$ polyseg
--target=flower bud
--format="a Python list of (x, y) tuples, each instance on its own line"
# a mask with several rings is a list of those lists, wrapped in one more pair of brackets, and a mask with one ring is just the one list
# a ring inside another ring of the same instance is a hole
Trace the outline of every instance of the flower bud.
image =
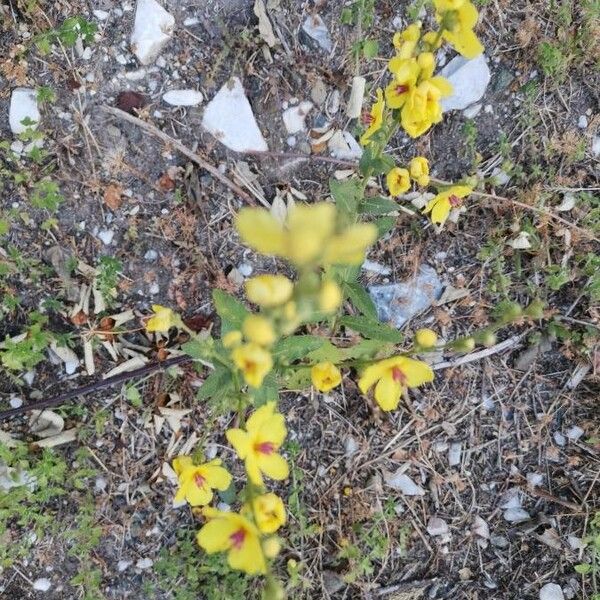
[(480, 337), (481, 344), (486, 347), (490, 347), (494, 345), (495, 344), (497, 340), (496, 336), (493, 332), (489, 331), (485, 332), (482, 332), (481, 336)]
[(243, 323), (242, 329), (245, 337), (248, 341), (253, 342), (261, 346), (269, 346), (275, 341), (276, 337), (272, 324), (268, 319), (260, 315), (252, 314), (247, 317)]
[(533, 319), (542, 319), (544, 316), (544, 303), (541, 299), (533, 300), (525, 310), (525, 314)]
[(451, 348), (456, 351), (463, 352), (471, 352), (475, 347), (475, 340), (471, 336), (467, 338), (461, 338), (456, 340), (451, 344)]
[(263, 542), (263, 551), (266, 557), (271, 559), (276, 557), (279, 553), (281, 549), (281, 543), (277, 537), (270, 537)]
[(319, 306), (321, 311), (328, 313), (335, 312), (339, 307), (342, 301), (342, 293), (340, 287), (335, 282), (328, 280), (323, 282), (319, 295)]
[(417, 344), (423, 348), (430, 348), (436, 345), (437, 341), (437, 334), (432, 330), (427, 328), (423, 328), (416, 331), (415, 336), (415, 340)]
[(509, 303), (502, 309), (502, 316), (504, 321), (509, 322), (514, 320), (522, 316), (523, 311), (520, 305), (516, 303)]
[(268, 579), (262, 593), (263, 600), (285, 600), (285, 591), (283, 586), (280, 581), (273, 579)]
[(235, 330), (227, 333), (223, 336), (222, 341), (224, 348), (230, 349), (240, 344), (242, 340), (242, 334), (240, 330)]

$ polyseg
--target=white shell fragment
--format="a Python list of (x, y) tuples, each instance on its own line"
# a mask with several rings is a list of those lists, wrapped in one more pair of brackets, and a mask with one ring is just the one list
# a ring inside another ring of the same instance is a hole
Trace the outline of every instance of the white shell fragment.
[[(28, 129), (35, 129), (40, 120), (40, 115), (37, 100), (36, 91), (32, 89), (23, 87), (19, 87), (14, 89), (11, 95), (9, 114), (9, 123), (11, 131), (15, 134), (19, 134), (24, 132)], [(26, 119), (36, 122), (35, 124), (25, 125), (21, 122)]]
[(201, 103), (203, 99), (202, 93), (198, 91), (189, 89), (184, 89), (180, 90), (172, 90), (165, 93), (162, 97), (165, 102), (173, 106), (195, 106)]

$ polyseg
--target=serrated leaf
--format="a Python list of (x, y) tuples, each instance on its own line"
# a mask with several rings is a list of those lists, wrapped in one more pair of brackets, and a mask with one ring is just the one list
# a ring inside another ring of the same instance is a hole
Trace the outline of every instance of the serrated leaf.
[(208, 375), (199, 389), (196, 396), (197, 400), (205, 400), (214, 396), (219, 392), (223, 393), (223, 390), (227, 390), (231, 385), (231, 374), (229, 370), (224, 367), (218, 367)]
[(374, 304), (369, 294), (361, 284), (357, 282), (346, 282), (344, 285), (344, 291), (356, 309), (358, 309), (363, 315), (377, 321), (377, 312)]
[(249, 313), (244, 304), (233, 296), (221, 290), (215, 289), (213, 292), (213, 300), (216, 311), (220, 318), (222, 323), (221, 330), (222, 335), (230, 331), (240, 329), (244, 320)]
[(586, 574), (590, 573), (592, 570), (592, 565), (588, 563), (582, 563), (577, 565), (576, 566), (575, 564), (574, 569), (577, 573), (585, 575)]
[(396, 222), (396, 217), (382, 217), (377, 219), (374, 223), (377, 228), (378, 232), (378, 238), (382, 238), (387, 233), (394, 229)]
[(194, 359), (208, 359), (209, 355), (208, 349), (206, 343), (196, 340), (192, 340), (185, 343), (181, 346), (181, 350), (190, 357)]
[(290, 363), (304, 357), (310, 352), (314, 351), (324, 344), (325, 340), (321, 337), (309, 335), (298, 335), (281, 339), (273, 348), (272, 353), (274, 359), (279, 361), (284, 360)]
[(252, 391), (252, 395), (254, 399), (254, 405), (258, 408), (268, 402), (273, 401), (278, 402), (279, 392), (276, 376), (272, 370), (264, 379), (260, 388)]
[(361, 214), (382, 215), (386, 215), (392, 212), (398, 211), (398, 206), (396, 202), (388, 198), (379, 196), (375, 197), (366, 197), (361, 204), (359, 211)]
[(308, 388), (311, 384), (311, 371), (310, 367), (302, 367), (291, 372), (290, 374), (286, 375), (285, 384), (285, 388), (289, 390), (302, 390)]
[(370, 145), (366, 147), (359, 162), (359, 170), (363, 176), (371, 176), (385, 174), (395, 167), (395, 160), (389, 155), (384, 154), (380, 156), (375, 156)]
[(347, 217), (354, 217), (357, 213), (359, 201), (361, 200), (363, 192), (361, 182), (356, 179), (351, 179), (339, 181), (334, 179), (330, 179), (329, 185), (331, 193), (340, 212)]
[(379, 49), (379, 45), (377, 40), (372, 39), (368, 39), (364, 41), (362, 51), (363, 49), (363, 56), (367, 59), (371, 59), (377, 56)]
[(343, 316), (340, 320), (341, 324), (353, 330), (367, 338), (397, 344), (403, 340), (403, 335), (397, 330), (385, 324), (367, 317), (359, 316)]

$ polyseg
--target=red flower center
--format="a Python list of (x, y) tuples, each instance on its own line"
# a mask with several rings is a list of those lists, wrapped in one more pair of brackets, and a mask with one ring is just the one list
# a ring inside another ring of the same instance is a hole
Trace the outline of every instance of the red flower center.
[(398, 367), (393, 367), (392, 370), (392, 377), (395, 382), (403, 384), (406, 380), (406, 377), (402, 370)]
[(374, 116), (370, 113), (367, 112), (363, 113), (362, 118), (363, 124), (367, 125), (371, 125), (375, 120)]
[(398, 95), (404, 94), (404, 93), (408, 92), (409, 88), (409, 86), (405, 84), (398, 84), (394, 89), (395, 93)]
[(194, 481), (197, 487), (199, 488), (203, 487), (205, 482), (205, 478), (201, 475), (198, 473), (197, 472), (194, 476)]
[(268, 442), (263, 442), (255, 445), (255, 450), (260, 453), (262, 453), (268, 455), (272, 454), (275, 450), (275, 447), (273, 443), (274, 442), (270, 442), (266, 441)]
[(233, 549), (240, 550), (244, 542), (246, 535), (245, 529), (241, 528), (229, 536)]
[(461, 203), (461, 199), (457, 196), (453, 194), (451, 195), (450, 195), (448, 199), (450, 203), (450, 205), (454, 208), (458, 207)]

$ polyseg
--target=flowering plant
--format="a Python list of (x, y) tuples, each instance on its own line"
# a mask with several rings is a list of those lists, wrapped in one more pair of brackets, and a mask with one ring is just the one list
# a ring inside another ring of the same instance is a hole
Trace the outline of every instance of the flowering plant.
[[(440, 100), (451, 93), (451, 86), (443, 77), (435, 76), (435, 51), (444, 40), (468, 58), (483, 51), (473, 31), (478, 12), (468, 0), (434, 0), (438, 30), (423, 33), (420, 21), (393, 36), (396, 55), (387, 63), (393, 78), (385, 90), (376, 89), (377, 100), (365, 116), (365, 128), (359, 140), (364, 148), (357, 175), (345, 180), (330, 180), (331, 201), (291, 206), (282, 221), (264, 208), (241, 208), (234, 224), (242, 241), (258, 253), (286, 261), (297, 275), (261, 274), (245, 281), (246, 299), (253, 309), (225, 292), (216, 289), (212, 297), (221, 321), (221, 338), (197, 335), (186, 327), (182, 319), (166, 307), (153, 306), (154, 315), (147, 322), (148, 331), (168, 331), (172, 326), (187, 331), (191, 338), (181, 349), (210, 369), (197, 399), (219, 401), (237, 412), (235, 425), (224, 432), (227, 440), (244, 467), (247, 482), (239, 497), (240, 509), (236, 512), (209, 507), (215, 493), (228, 489), (233, 479), (220, 457), (207, 462), (188, 456), (177, 457), (172, 464), (180, 482), (174, 499), (190, 503), (205, 521), (197, 535), (198, 544), (206, 553), (226, 553), (229, 567), (266, 578), (265, 597), (283, 598), (285, 589), (272, 573), (271, 564), (281, 550), (282, 540), (276, 535), (286, 522), (285, 502), (266, 485), (287, 480), (289, 473), (284, 444), (287, 433), (284, 415), (276, 410), (280, 390), (305, 388), (311, 386), (325, 394), (344, 384), (344, 379), (357, 376), (358, 388), (366, 396), (372, 393), (376, 407), (383, 412), (394, 411), (410, 391), (433, 382), (434, 372), (424, 357), (428, 351), (443, 349), (469, 353), (477, 344), (494, 345), (496, 328), (518, 319), (542, 317), (541, 303), (535, 301), (525, 310), (514, 303), (504, 309), (498, 321), (473, 335), (440, 344), (434, 330), (419, 329), (408, 344), (398, 330), (380, 322), (370, 296), (357, 280), (367, 249), (396, 224), (388, 215), (398, 207), (392, 198), (406, 193), (414, 183), (423, 188), (431, 183), (428, 160), (421, 156), (414, 157), (406, 167), (398, 166), (384, 148), (401, 126), (412, 138), (421, 135), (442, 119)], [(423, 208), (435, 224), (442, 224), (473, 190), (471, 186), (460, 184), (442, 187)], [(365, 196), (368, 183), (376, 176), (384, 176), (391, 198)], [(352, 342), (336, 343), (341, 329), (353, 332)]]

